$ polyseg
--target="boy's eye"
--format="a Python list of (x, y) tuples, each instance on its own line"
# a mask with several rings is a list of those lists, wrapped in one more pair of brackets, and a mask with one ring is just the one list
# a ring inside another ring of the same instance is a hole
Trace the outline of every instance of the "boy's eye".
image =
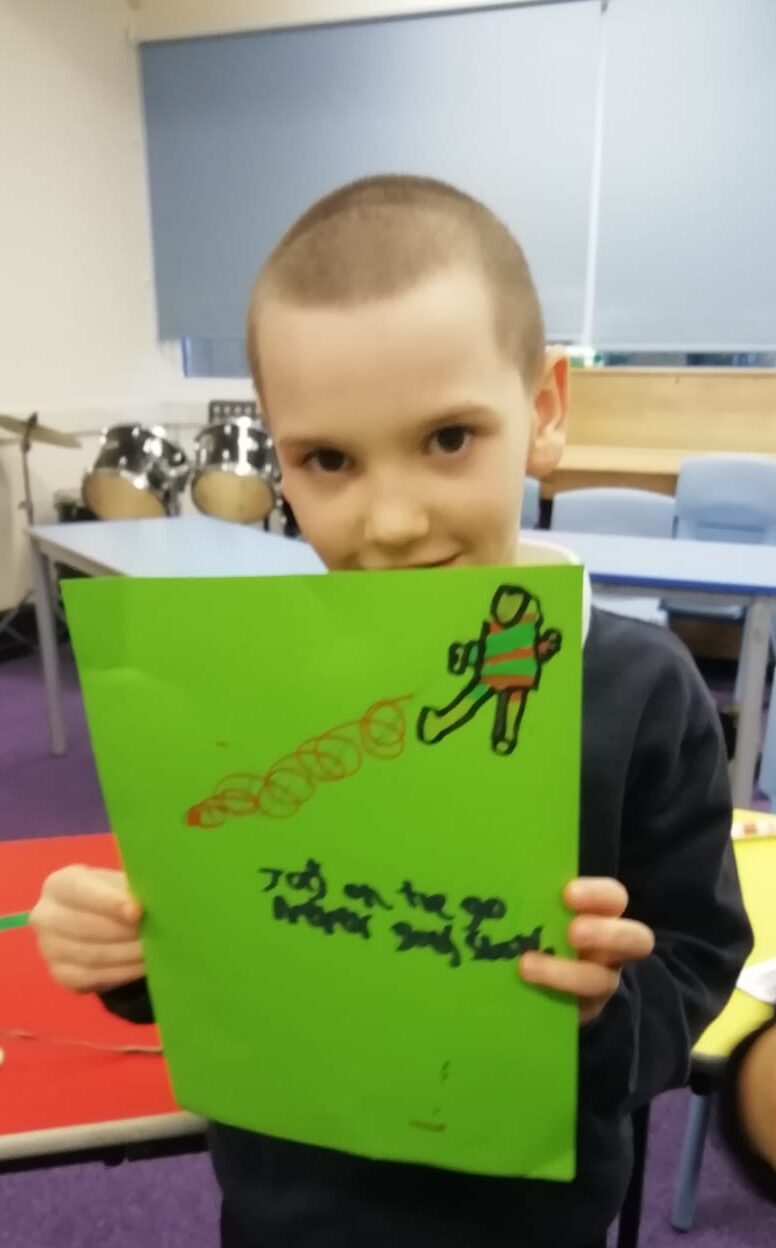
[(467, 446), (471, 436), (470, 429), (462, 425), (450, 425), (437, 430), (430, 439), (431, 448), (448, 455), (452, 455), (461, 451)]
[(347, 465), (347, 457), (345, 453), (334, 448), (328, 447), (322, 447), (308, 453), (304, 458), (303, 463), (325, 473), (338, 473)]

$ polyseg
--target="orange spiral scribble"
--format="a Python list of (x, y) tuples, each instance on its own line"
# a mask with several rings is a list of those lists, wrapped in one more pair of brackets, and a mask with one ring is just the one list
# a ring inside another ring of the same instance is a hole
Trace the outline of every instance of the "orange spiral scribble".
[(283, 757), (263, 775), (248, 772), (232, 773), (221, 780), (211, 795), (188, 810), (184, 819), (188, 826), (211, 829), (222, 826), (229, 818), (258, 815), (274, 818), (290, 818), (312, 797), (319, 784), (344, 780), (359, 771), (366, 755), (382, 760), (394, 760), (404, 751), (407, 727), (402, 703), (411, 700), (412, 694), (392, 699), (381, 700), (371, 705), (360, 719), (339, 725), (302, 743), (292, 754)]

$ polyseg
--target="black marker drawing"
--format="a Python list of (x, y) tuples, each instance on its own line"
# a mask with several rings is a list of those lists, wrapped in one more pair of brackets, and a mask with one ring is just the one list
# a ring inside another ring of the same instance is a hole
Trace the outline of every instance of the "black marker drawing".
[(407, 922), (401, 922), (392, 925), (391, 929), (399, 938), (400, 942), (396, 951), (401, 953), (417, 948), (429, 948), (437, 954), (450, 959), (449, 964), (453, 970), (461, 965), (460, 953), (452, 937), (452, 925), (448, 924), (442, 931), (417, 929)]
[[(447, 895), (443, 893), (425, 893), (415, 887), (411, 880), (405, 879), (393, 895), (403, 898), (407, 907), (428, 917), (445, 920), (444, 926), (421, 926), (414, 920), (393, 922), (388, 930), (399, 940), (394, 949), (398, 953), (427, 949), (456, 970), (462, 965), (462, 951), (468, 948), (471, 962), (514, 961), (531, 949), (553, 954), (551, 947), (542, 948), (543, 927), (539, 925), (527, 934), (518, 933), (506, 939), (494, 940), (482, 930), (483, 923), (503, 920), (507, 913), (507, 904), (500, 897), (467, 895), (459, 904), (462, 946), (455, 933), (455, 918), (446, 912)], [(367, 908), (368, 913), (361, 913), (347, 905), (327, 906), (323, 904), (329, 893), (322, 863), (309, 857), (303, 869), (290, 871), (280, 867), (260, 867), (256, 873), (270, 877), (262, 892), (273, 893), (272, 915), (275, 920), (295, 926), (301, 924), (318, 929), (329, 937), (339, 931), (370, 941), (377, 933), (372, 931), (371, 920), (377, 923), (383, 910), (396, 910), (371, 883), (348, 882), (341, 889), (347, 900)], [(289, 901), (281, 892), (282, 887), (308, 894), (302, 902)], [(449, 1065), (448, 1061), (441, 1067), (441, 1082), (447, 1080)]]
[(363, 939), (370, 939), (371, 935), (369, 928), (370, 915), (360, 915), (344, 906), (328, 911), (311, 899), (299, 905), (289, 905), (282, 896), (276, 895), (273, 900), (273, 914), (275, 919), (288, 922), (294, 926), (302, 919), (311, 927), (318, 928), (329, 936), (338, 928), (350, 934), (360, 935)]
[(394, 908), (384, 900), (376, 889), (367, 884), (359, 884), (349, 883), (344, 886), (343, 891), (344, 895), (352, 900), (362, 901), (362, 903), (371, 909), (377, 906), (390, 911)]
[(446, 898), (444, 894), (426, 894), (414, 889), (410, 881), (405, 880), (401, 888), (397, 890), (413, 908), (422, 908), (425, 913), (437, 915), (451, 921), (453, 917), (445, 912)]
[(482, 623), (479, 636), (473, 641), (451, 644), (448, 653), (448, 670), (455, 675), (462, 675), (471, 669), (470, 681), (447, 705), (439, 709), (424, 706), (417, 721), (417, 734), (421, 742), (430, 745), (436, 744), (471, 720), (483, 705), (495, 698), (496, 704), (491, 736), (491, 748), (497, 754), (506, 756), (515, 751), (529, 693), (539, 689), (542, 667), (561, 649), (562, 633), (554, 629), (542, 632), (544, 623), (540, 602), (530, 592), (516, 585), (501, 585), (490, 603), (490, 618)]
[(282, 869), (276, 868), (260, 868), (258, 873), (270, 875), (274, 877), (262, 891), (266, 892), (273, 891), (279, 884), (280, 880), (284, 877), (289, 887), (296, 891), (308, 891), (314, 894), (312, 901), (319, 901), (327, 896), (327, 886), (322, 873), (321, 864), (314, 860), (308, 859), (305, 869), (299, 872), (286, 872)]
[(469, 895), (461, 903), (461, 909), (471, 916), (466, 931), (465, 943), (471, 951), (473, 960), (482, 961), (516, 960), (525, 953), (531, 951), (542, 951), (546, 953), (554, 953), (553, 949), (548, 947), (543, 950), (541, 942), (543, 929), (541, 925), (528, 934), (517, 934), (510, 939), (495, 943), (480, 931), (483, 921), (500, 919), (506, 916), (507, 907), (501, 899), (493, 897), (482, 899)]

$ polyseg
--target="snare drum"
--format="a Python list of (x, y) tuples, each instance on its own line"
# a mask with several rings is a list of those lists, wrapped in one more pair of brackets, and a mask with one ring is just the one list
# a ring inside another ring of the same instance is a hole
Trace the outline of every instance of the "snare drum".
[(246, 416), (211, 424), (201, 431), (196, 438), (195, 464), (192, 482), (192, 498), (198, 509), (206, 514), (223, 519), (243, 523), (258, 523), (269, 515), (277, 501), (280, 475), (272, 440), (259, 423)]
[(103, 433), (101, 446), (93, 468), (84, 478), (83, 493), (86, 504), (102, 519), (120, 519), (154, 517), (178, 514), (180, 497), (189, 475), (188, 461), (183, 451), (169, 440), (164, 428), (135, 425), (114, 426)]

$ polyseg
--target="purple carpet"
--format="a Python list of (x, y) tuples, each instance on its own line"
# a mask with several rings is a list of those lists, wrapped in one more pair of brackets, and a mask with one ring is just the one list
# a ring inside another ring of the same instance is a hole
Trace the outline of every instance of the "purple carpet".
[[(0, 1176), (0, 1248), (217, 1248), (217, 1192), (207, 1159), (200, 1157), (130, 1163), (114, 1169), (95, 1164)], [(107, 821), (94, 768), (73, 664), (66, 658), (63, 676), (70, 753), (62, 759), (49, 755), (45, 705), (37, 660), (29, 657), (0, 667), (0, 839), (106, 831)], [(712, 1138), (704, 1159), (695, 1229), (685, 1238), (670, 1229), (670, 1208), (688, 1100), (686, 1093), (672, 1093), (656, 1102), (653, 1117), (640, 1248), (768, 1248), (776, 1242), (776, 1211), (744, 1188)], [(4, 1072), (0, 1067), (0, 1096)]]

